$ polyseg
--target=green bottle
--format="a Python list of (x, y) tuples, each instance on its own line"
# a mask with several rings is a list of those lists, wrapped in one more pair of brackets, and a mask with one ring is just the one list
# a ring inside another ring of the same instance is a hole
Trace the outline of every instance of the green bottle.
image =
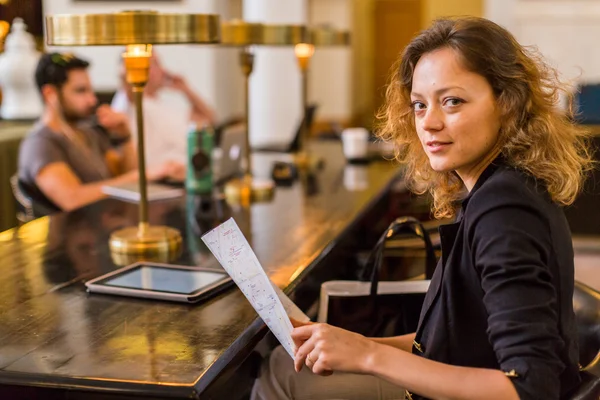
[(186, 180), (186, 188), (189, 193), (202, 194), (211, 193), (213, 185), (212, 166), (212, 154), (214, 146), (214, 134), (211, 128), (206, 126), (199, 130), (196, 124), (192, 124), (188, 132), (187, 144), (188, 152), (188, 160)]

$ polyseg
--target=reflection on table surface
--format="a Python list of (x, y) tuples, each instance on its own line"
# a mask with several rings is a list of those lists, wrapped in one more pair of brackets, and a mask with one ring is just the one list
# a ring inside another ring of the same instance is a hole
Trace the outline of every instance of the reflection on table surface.
[[(42, 374), (42, 380), (51, 381), (56, 377), (83, 379), (92, 386), (110, 385), (111, 381), (139, 382), (188, 387), (210, 374), (218, 359), (232, 351), (233, 342), (252, 335), (250, 326), (259, 326), (256, 315), (239, 290), (233, 289), (203, 304), (189, 305), (85, 293), (84, 281), (116, 269), (108, 250), (108, 237), (113, 230), (137, 223), (137, 206), (114, 200), (106, 200), (76, 211), (34, 221), (15, 231), (0, 232), (0, 380), (3, 373), (21, 372)], [(313, 261), (386, 189), (397, 174), (397, 166), (385, 161), (371, 163), (359, 172), (361, 184), (345, 185), (345, 165), (339, 142), (314, 145), (315, 152), (325, 157), (326, 165), (310, 183), (311, 187), (300, 181), (289, 187), (278, 187), (273, 202), (253, 205), (249, 208), (231, 208), (223, 202), (206, 200), (191, 196), (182, 199), (150, 203), (150, 222), (179, 228), (184, 238), (184, 253), (175, 263), (220, 268), (198, 236), (231, 215), (244, 232), (268, 274), (280, 287), (290, 289), (308, 272)]]

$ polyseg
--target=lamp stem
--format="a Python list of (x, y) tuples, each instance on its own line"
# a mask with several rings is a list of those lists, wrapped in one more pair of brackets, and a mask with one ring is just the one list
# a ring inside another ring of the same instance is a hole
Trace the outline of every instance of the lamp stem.
[(138, 152), (139, 191), (140, 192), (139, 215), (139, 236), (143, 236), (149, 227), (148, 216), (147, 183), (145, 157), (144, 131), (143, 110), (143, 86), (133, 86), (133, 94), (136, 112)]
[(308, 65), (301, 67), (301, 86), (302, 97), (301, 101), (302, 105), (302, 121), (300, 142), (299, 151), (305, 153), (307, 157), (309, 152), (308, 146), (309, 130), (307, 118), (308, 100)]
[(245, 149), (246, 169), (243, 173), (247, 176), (252, 175), (252, 166), (250, 140), (250, 95), (250, 77), (253, 71), (254, 55), (251, 46), (246, 46), (241, 50), (240, 57), (240, 62), (244, 75), (245, 80), (244, 85), (245, 113), (245, 123), (246, 127), (245, 144)]

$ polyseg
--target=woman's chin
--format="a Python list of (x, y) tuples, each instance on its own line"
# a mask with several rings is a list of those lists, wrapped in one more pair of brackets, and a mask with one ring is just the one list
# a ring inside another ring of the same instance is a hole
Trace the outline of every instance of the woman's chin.
[(448, 172), (454, 170), (451, 163), (446, 160), (442, 160), (438, 158), (434, 157), (430, 157), (430, 165), (433, 170), (439, 173)]

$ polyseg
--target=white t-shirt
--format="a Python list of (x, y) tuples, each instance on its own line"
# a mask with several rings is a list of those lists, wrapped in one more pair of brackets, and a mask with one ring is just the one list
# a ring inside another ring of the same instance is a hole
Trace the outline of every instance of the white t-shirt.
[[(159, 165), (167, 161), (177, 161), (185, 164), (187, 160), (187, 134), (190, 124), (190, 114), (189, 107), (179, 105), (177, 99), (173, 100), (160, 95), (155, 97), (144, 96), (143, 102), (144, 114), (144, 130), (146, 165), (151, 166)], [(137, 146), (137, 129), (135, 107), (128, 99), (126, 93), (122, 90), (118, 90), (113, 98), (111, 106), (115, 111), (124, 113), (128, 115), (134, 141)]]

